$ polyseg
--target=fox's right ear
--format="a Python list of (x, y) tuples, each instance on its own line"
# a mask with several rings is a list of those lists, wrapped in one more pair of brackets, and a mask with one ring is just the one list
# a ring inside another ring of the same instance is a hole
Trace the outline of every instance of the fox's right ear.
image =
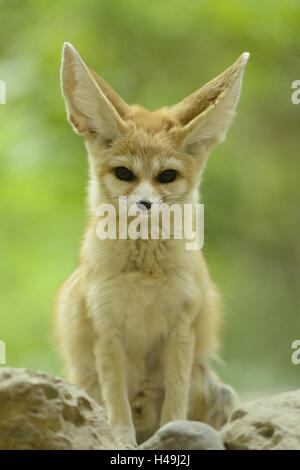
[(129, 107), (106, 82), (87, 66), (73, 46), (68, 43), (64, 43), (61, 71), (61, 83), (62, 93), (66, 103), (67, 115), (69, 121), (77, 134), (85, 136), (97, 134), (102, 138), (104, 143), (110, 143), (121, 134), (125, 128), (125, 124), (122, 118), (126, 113)]
[(249, 57), (249, 53), (243, 53), (229, 68), (194, 93), (175, 105), (170, 110), (173, 117), (178, 123), (177, 135), (181, 141), (185, 151), (195, 156), (206, 154), (216, 145), (224, 140), (228, 128), (233, 120), (240, 93), (243, 74), (247, 61)]

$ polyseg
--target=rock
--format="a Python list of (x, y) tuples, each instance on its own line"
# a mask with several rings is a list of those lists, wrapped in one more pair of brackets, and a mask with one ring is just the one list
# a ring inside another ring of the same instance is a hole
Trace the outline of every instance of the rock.
[[(0, 369), (0, 450), (43, 449), (91, 449), (108, 450), (119, 449), (108, 424), (105, 410), (80, 387), (66, 383), (62, 379), (40, 372), (5, 367)], [(227, 449), (236, 450), (300, 450), (300, 389), (243, 403), (236, 408), (230, 420), (222, 429), (220, 433), (205, 423), (185, 420), (171, 422), (163, 426), (150, 438), (139, 446), (137, 450), (224, 450), (223, 440)]]
[(138, 449), (143, 450), (157, 449), (162, 450), (223, 450), (225, 449), (219, 434), (215, 429), (205, 423), (193, 421), (179, 420), (168, 423), (163, 426), (150, 438), (138, 447)]
[(300, 450), (300, 390), (282, 393), (274, 396), (259, 399), (248, 402), (242, 404), (234, 411), (230, 420), (222, 429), (221, 434), (227, 448), (234, 450)]
[(105, 410), (83, 390), (77, 386), (69, 384), (57, 377), (51, 376), (45, 373), (7, 367), (0, 370), (0, 449), (14, 450), (29, 449), (112, 449), (117, 447), (107, 422)]

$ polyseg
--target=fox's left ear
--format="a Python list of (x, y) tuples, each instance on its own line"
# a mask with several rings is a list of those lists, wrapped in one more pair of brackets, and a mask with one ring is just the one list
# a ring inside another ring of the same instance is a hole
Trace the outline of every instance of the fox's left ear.
[(95, 134), (101, 137), (104, 143), (110, 143), (123, 132), (125, 126), (123, 118), (128, 111), (129, 107), (107, 83), (91, 69), (87, 66), (73, 46), (68, 43), (64, 43), (61, 71), (61, 83), (62, 93), (66, 103), (67, 117), (75, 132), (85, 137)]
[(246, 64), (249, 57), (249, 53), (243, 53), (233, 65), (232, 65), (221, 74), (209, 82), (200, 89), (169, 109), (178, 125), (177, 134), (181, 142), (185, 152), (195, 155), (207, 154), (213, 147), (224, 140), (229, 126), (233, 120), (240, 93), (243, 73)]

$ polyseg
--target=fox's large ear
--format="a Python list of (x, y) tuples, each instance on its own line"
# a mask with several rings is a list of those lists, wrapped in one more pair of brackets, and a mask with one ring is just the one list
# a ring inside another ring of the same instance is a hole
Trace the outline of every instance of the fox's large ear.
[(69, 43), (65, 43), (63, 49), (63, 54), (61, 70), (61, 83), (62, 93), (66, 103), (67, 115), (69, 121), (76, 133), (84, 136), (96, 134), (102, 137), (103, 141), (109, 143), (115, 139), (121, 133), (125, 125), (122, 118), (127, 112), (129, 107), (106, 82), (87, 66), (73, 46)]
[(209, 152), (214, 146), (224, 140), (229, 126), (233, 119), (240, 92), (243, 72), (250, 53), (243, 53), (233, 65), (232, 65), (221, 74), (206, 84), (200, 89), (169, 109), (179, 125), (178, 136), (186, 152), (194, 155), (198, 155)]

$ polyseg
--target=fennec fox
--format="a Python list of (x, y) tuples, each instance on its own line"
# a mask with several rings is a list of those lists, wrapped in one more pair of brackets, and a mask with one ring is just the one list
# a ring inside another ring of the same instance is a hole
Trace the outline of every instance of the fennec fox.
[(249, 53), (243, 53), (231, 67), (178, 104), (151, 112), (138, 105), (128, 106), (107, 83), (85, 64), (72, 45), (64, 43), (61, 75), (62, 92), (66, 103), (68, 120), (77, 134), (83, 136), (89, 159), (90, 171), (89, 196), (90, 219), (81, 248), (79, 266), (61, 287), (56, 303), (55, 327), (70, 382), (80, 385), (106, 409), (110, 425), (119, 445), (131, 448), (147, 438), (159, 427), (172, 420), (187, 419), (204, 421), (219, 429), (230, 416), (236, 395), (229, 386), (222, 384), (208, 366), (208, 361), (216, 352), (221, 319), (219, 295), (210, 277), (201, 251), (189, 251), (185, 249), (185, 241), (178, 239), (98, 239), (96, 209), (101, 203), (114, 204), (117, 215), (119, 196), (127, 196), (129, 205), (141, 203), (146, 211), (154, 203), (197, 203), (200, 177), (209, 153), (215, 145), (223, 141), (227, 130), (234, 116), (240, 91), (243, 72)]

